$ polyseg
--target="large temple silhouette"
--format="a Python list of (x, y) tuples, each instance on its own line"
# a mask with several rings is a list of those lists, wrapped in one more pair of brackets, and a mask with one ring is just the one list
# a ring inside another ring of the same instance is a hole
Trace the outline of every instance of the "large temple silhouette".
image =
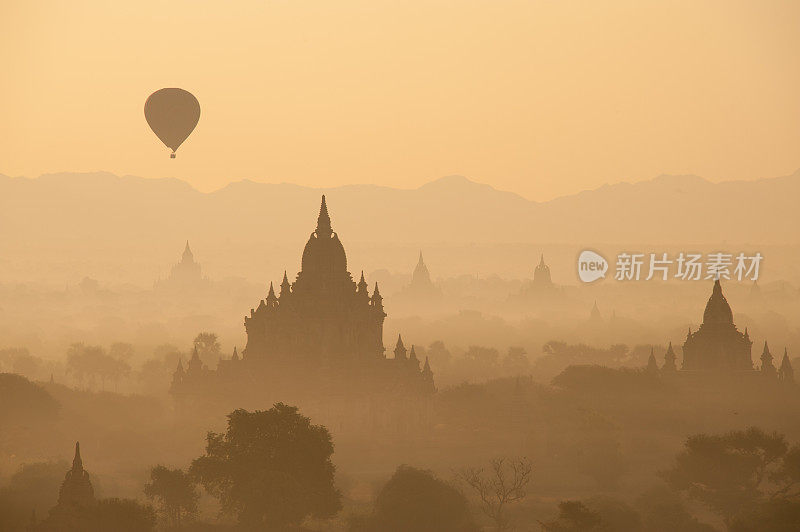
[(207, 280), (202, 274), (201, 265), (195, 261), (194, 255), (187, 239), (180, 261), (172, 266), (169, 276), (165, 279), (156, 282), (156, 288), (167, 289), (188, 289), (207, 284)]
[[(724, 374), (732, 373), (758, 375), (789, 382), (794, 382), (794, 373), (786, 349), (779, 369), (775, 366), (773, 357), (766, 341), (760, 358), (761, 363), (759, 367), (754, 366), (752, 358), (752, 341), (747, 330), (740, 332), (734, 323), (732, 310), (724, 295), (718, 278), (714, 283), (711, 295), (708, 300), (703, 315), (703, 321), (699, 328), (693, 332), (689, 329), (683, 347), (683, 359), (679, 371), (676, 362), (677, 358), (671, 342), (664, 357), (664, 364), (660, 370), (663, 374), (709, 373)], [(647, 367), (653, 370), (651, 361)]]
[(412, 302), (427, 302), (442, 298), (442, 291), (432, 280), (430, 272), (424, 261), (422, 250), (420, 250), (417, 263), (413, 271), (410, 283), (404, 287), (399, 294), (400, 299)]
[(80, 445), (76, 441), (75, 452), (71, 469), (67, 471), (65, 478), (60, 487), (57, 505), (50, 509), (49, 514), (43, 521), (37, 524), (35, 513), (31, 516), (31, 522), (28, 530), (44, 532), (90, 530), (89, 516), (93, 508), (97, 503), (93, 487), (89, 478), (89, 474), (83, 467), (83, 463), (80, 452)]
[[(333, 231), (325, 196), (322, 197), (317, 223), (303, 250), (301, 270), (293, 283), (285, 272), (277, 294), (271, 282), (267, 296), (243, 319), (248, 341), (241, 355), (236, 350), (231, 358), (222, 360), (216, 370), (206, 368), (195, 351), (185, 370), (181, 362), (174, 375), (170, 392), (183, 406), (200, 404), (210, 397), (247, 397), (253, 402), (265, 405), (264, 400), (296, 401), (328, 410), (339, 398), (345, 402), (358, 396), (360, 407), (372, 405), (364, 415), (375, 415), (392, 401), (404, 398), (428, 396), (435, 391), (433, 374), (427, 361), (421, 366), (412, 345), (409, 353), (399, 337), (392, 358), (387, 358), (383, 341), (383, 326), (386, 315), (377, 282), (371, 294), (362, 272), (357, 284), (348, 270), (346, 253), (337, 233)], [(388, 396), (392, 400), (377, 400)]]
[(539, 262), (534, 269), (533, 275), (533, 279), (525, 282), (519, 292), (510, 296), (510, 300), (515, 301), (534, 301), (538, 300), (551, 302), (556, 298), (563, 296), (562, 289), (552, 281), (550, 267), (545, 261), (543, 253), (541, 253)]
[(703, 316), (703, 322), (697, 331), (693, 332), (689, 331), (683, 346), (682, 370), (753, 370), (753, 363), (751, 357), (752, 342), (746, 330), (743, 334), (737, 328), (733, 321), (733, 314), (731, 308), (722, 292), (720, 281), (716, 280), (713, 287), (712, 293), (706, 305)]

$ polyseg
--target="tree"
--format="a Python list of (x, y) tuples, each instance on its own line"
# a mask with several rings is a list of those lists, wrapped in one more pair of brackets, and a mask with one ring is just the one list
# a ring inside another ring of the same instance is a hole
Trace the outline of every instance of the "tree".
[(24, 377), (16, 374), (0, 373), (0, 428), (0, 449), (2, 449), (6, 438), (10, 438), (11, 434), (8, 429), (10, 425), (48, 427), (56, 418), (60, 409), (60, 404), (41, 386), (30, 381)]
[(91, 373), (88, 358), (85, 353), (87, 346), (81, 342), (71, 344), (67, 351), (66, 373), (71, 374), (76, 381), (82, 386)]
[(800, 501), (780, 498), (776, 499), (769, 499), (743, 511), (732, 518), (728, 528), (729, 532), (787, 532), (796, 531), (800, 522)]
[(26, 352), (16, 356), (13, 360), (11, 367), (13, 372), (27, 377), (31, 379), (36, 379), (40, 377), (44, 366), (43, 360)]
[(728, 525), (736, 514), (747, 511), (763, 503), (768, 497), (775, 499), (792, 495), (800, 482), (800, 448), (794, 447), (790, 450), (784, 436), (777, 433), (767, 433), (760, 429), (752, 427), (744, 431), (734, 431), (720, 435), (697, 434), (688, 438), (682, 451), (677, 455), (675, 467), (661, 474), (670, 486), (707, 505), (720, 514)]
[(155, 512), (151, 507), (130, 499), (109, 498), (98, 500), (96, 504), (86, 507), (65, 507), (57, 506), (53, 508), (45, 519), (32, 529), (39, 532), (148, 532), (153, 530), (155, 526)]
[(446, 347), (444, 343), (440, 340), (436, 340), (429, 345), (427, 349), (427, 355), (429, 358), (431, 365), (437, 368), (440, 368), (448, 365), (451, 361), (452, 356), (450, 351)]
[(25, 464), (11, 477), (8, 486), (0, 488), (0, 530), (22, 530), (29, 523), (32, 512), (40, 516), (46, 515), (48, 509), (56, 504), (58, 492), (52, 488), (58, 486), (64, 477), (64, 471), (70, 467), (65, 461), (59, 462), (44, 462)]
[(156, 520), (154, 511), (151, 507), (130, 499), (111, 498), (99, 500), (96, 506), (91, 510), (90, 527), (86, 532), (106, 532), (110, 531), (121, 532), (146, 532), (154, 529)]
[(665, 486), (661, 485), (649, 489), (639, 496), (636, 503), (641, 512), (644, 529), (650, 532), (673, 532), (677, 530), (684, 532), (714, 532), (715, 530), (712, 526), (701, 522), (689, 512), (679, 494)]
[(143, 362), (137, 373), (137, 379), (140, 385), (152, 395), (157, 395), (164, 392), (169, 389), (170, 382), (179, 360), (186, 357), (176, 347), (169, 344), (163, 344), (155, 348), (153, 352), (153, 357)]
[[(93, 383), (95, 378), (99, 378), (104, 390), (106, 380), (117, 381), (130, 373), (130, 367), (128, 363), (121, 359), (109, 356), (101, 346), (88, 346), (81, 343), (75, 343), (70, 346), (67, 353), (67, 373), (72, 374), (81, 385), (88, 377)], [(121, 351), (120, 347), (128, 344), (115, 344), (117, 353)]]
[(526, 458), (514, 459), (498, 458), (490, 461), (490, 471), (486, 474), (482, 468), (466, 468), (456, 473), (456, 477), (472, 489), (480, 499), (481, 508), (484, 514), (494, 521), (497, 530), (508, 530), (511, 525), (505, 511), (507, 506), (526, 497), (526, 488), (531, 478), (532, 466)]
[(201, 332), (194, 338), (194, 347), (197, 348), (198, 354), (200, 358), (206, 361), (217, 360), (220, 358), (221, 351), (221, 347), (216, 334), (208, 332)]
[(351, 527), (351, 531), (376, 532), (403, 532), (412, 530), (416, 532), (466, 532), (479, 530), (471, 516), (467, 500), (456, 488), (437, 478), (429, 471), (421, 470), (402, 464), (389, 480), (381, 489), (376, 499), (374, 514), (363, 522)]
[(109, 349), (109, 355), (113, 358), (127, 361), (131, 359), (135, 355), (134, 349), (132, 344), (120, 342), (116, 342), (111, 345)]
[(255, 529), (286, 530), (296, 526), (308, 516), (323, 518), (334, 515), (341, 507), (341, 496), (334, 486), (333, 444), (329, 432), (324, 426), (311, 424), (309, 418), (302, 416), (295, 407), (277, 403), (270, 410), (249, 412), (240, 408), (228, 415), (228, 427), (225, 433), (208, 432), (206, 453), (192, 462), (190, 472), (206, 490), (220, 500), (223, 512), (237, 517), (242, 526)]
[(545, 522), (540, 522), (543, 530), (547, 532), (588, 532), (601, 530), (602, 522), (600, 515), (596, 512), (590, 510), (585, 504), (580, 501), (563, 501), (559, 503), (559, 516), (555, 521)]
[(182, 519), (194, 516), (197, 512), (197, 502), (199, 498), (199, 494), (196, 489), (192, 478), (180, 469), (169, 469), (164, 466), (159, 465), (151, 469), (150, 480), (144, 487), (144, 493), (150, 500), (159, 500), (160, 510), (168, 526), (177, 528), (181, 526)]
[[(651, 532), (651, 528), (643, 528), (639, 513), (623, 501), (613, 498), (600, 496), (585, 501), (562, 501), (559, 505), (559, 515), (556, 520), (540, 524), (545, 532), (638, 532), (644, 530)], [(673, 532), (680, 529), (669, 529)]]
[(509, 347), (508, 351), (502, 362), (506, 373), (513, 375), (521, 375), (529, 373), (530, 369), (530, 361), (527, 356), (524, 348), (520, 347)]

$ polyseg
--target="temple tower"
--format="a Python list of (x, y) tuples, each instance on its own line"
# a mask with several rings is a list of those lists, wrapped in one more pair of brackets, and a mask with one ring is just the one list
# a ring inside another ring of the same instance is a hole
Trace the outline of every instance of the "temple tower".
[(733, 321), (733, 313), (722, 291), (720, 280), (715, 280), (712, 293), (706, 305), (703, 316), (703, 322), (697, 331), (693, 333), (690, 331), (683, 346), (684, 355), (682, 369), (686, 370), (753, 371), (753, 366), (751, 356), (752, 343), (746, 333), (739, 332)]
[(72, 468), (66, 474), (65, 479), (60, 488), (58, 502), (58, 507), (65, 508), (87, 508), (95, 503), (94, 493), (92, 485), (89, 479), (89, 474), (84, 470), (80, 452), (79, 442), (76, 442), (75, 451)]

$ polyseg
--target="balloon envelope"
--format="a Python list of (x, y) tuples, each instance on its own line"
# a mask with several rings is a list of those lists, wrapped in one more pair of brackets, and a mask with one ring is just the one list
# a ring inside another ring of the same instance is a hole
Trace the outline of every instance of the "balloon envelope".
[(200, 114), (200, 106), (198, 100), (189, 92), (179, 88), (163, 88), (151, 94), (145, 102), (144, 111), (147, 122), (155, 134), (165, 145), (173, 150), (173, 154), (192, 132), (198, 122)]

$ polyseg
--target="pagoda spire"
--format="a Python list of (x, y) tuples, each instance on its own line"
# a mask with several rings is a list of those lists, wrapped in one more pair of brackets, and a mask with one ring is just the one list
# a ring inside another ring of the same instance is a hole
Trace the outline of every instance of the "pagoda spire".
[(677, 371), (676, 360), (676, 356), (673, 349), (672, 342), (670, 341), (666, 352), (664, 356), (665, 363), (661, 370), (672, 371)]
[(395, 360), (407, 360), (406, 355), (407, 351), (403, 343), (402, 338), (400, 334), (398, 334), (398, 339), (394, 350)]
[(369, 297), (368, 290), (368, 286), (365, 280), (364, 273), (362, 269), (360, 279), (357, 285), (357, 289), (356, 291), (359, 296), (363, 299), (368, 299)]
[(372, 304), (374, 307), (383, 308), (382, 301), (382, 297), (379, 291), (378, 283), (376, 282), (372, 297), (371, 298)]
[(291, 293), (291, 285), (288, 279), (287, 271), (285, 271), (280, 287), (280, 298), (283, 298)]
[(602, 317), (598, 307), (597, 302), (595, 299), (592, 307), (590, 315), (590, 319), (594, 321), (602, 321)]
[(236, 346), (234, 346), (233, 354), (232, 356), (232, 360), (237, 361), (239, 361), (240, 360)]
[(779, 375), (781, 379), (787, 382), (794, 382), (794, 374), (792, 366), (790, 360), (788, 356), (788, 351), (785, 347), (784, 353), (779, 371)]
[(78, 441), (75, 445), (75, 452), (72, 467), (67, 473), (59, 491), (58, 504), (59, 509), (63, 509), (86, 508), (92, 506), (95, 502), (93, 488), (89, 479), (89, 474), (84, 470), (80, 452), (80, 446)]
[(193, 254), (190, 248), (189, 242), (187, 239), (185, 246), (185, 248), (182, 255), (182, 262), (190, 263), (194, 262)]
[(203, 364), (199, 356), (197, 345), (195, 344), (191, 358), (187, 365), (187, 373), (193, 374), (202, 370)]
[(73, 461), (72, 471), (78, 473), (83, 471), (83, 467), (82, 460), (80, 454), (80, 450), (79, 441), (76, 441), (75, 450)]
[(651, 345), (651, 350), (646, 369), (647, 372), (651, 373), (658, 372), (658, 366), (654, 354), (654, 349)]
[(762, 362), (761, 371), (765, 374), (771, 376), (776, 375), (776, 369), (773, 362), (773, 357), (769, 350), (768, 346), (767, 341), (765, 341), (763, 350), (762, 354), (760, 358)]
[(429, 361), (427, 356), (426, 356), (424, 365), (421, 373), (426, 391), (429, 392), (435, 392), (436, 390), (433, 373), (430, 366)]
[(333, 231), (332, 230), (331, 222), (327, 207), (325, 195), (322, 195), (320, 210), (317, 223), (316, 233), (318, 237), (330, 237)]

